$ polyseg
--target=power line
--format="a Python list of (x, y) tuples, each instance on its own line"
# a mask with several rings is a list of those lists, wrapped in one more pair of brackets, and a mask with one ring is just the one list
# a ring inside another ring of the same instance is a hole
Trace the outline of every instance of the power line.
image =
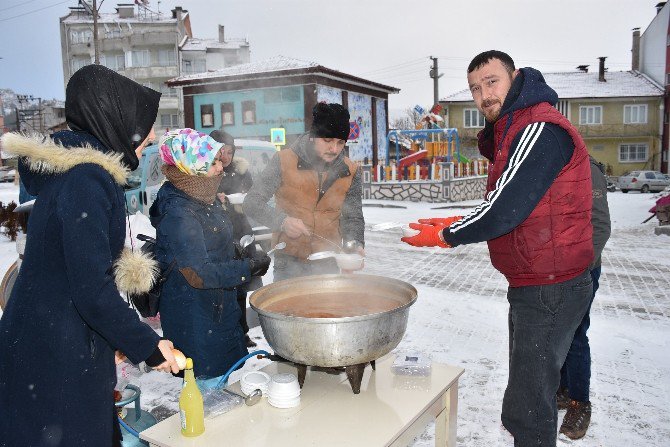
[(37, 9), (20, 14), (11, 17), (5, 18), (0, 20), (0, 22), (3, 22), (11, 20), (20, 17), (34, 13), (66, 3), (69, 3), (70, 0), (65, 0), (60, 2), (47, 6)]
[(28, 1), (24, 1), (16, 5), (0, 9), (0, 12), (6, 11), (12, 9), (25, 5), (33, 2), (37, 0), (26, 0)]
[(378, 72), (382, 72), (391, 70), (395, 68), (395, 67), (399, 67), (417, 64), (421, 62), (425, 62), (427, 58), (421, 58), (413, 60), (412, 60), (389, 66), (382, 67), (378, 69), (372, 70), (365, 72), (361, 73), (362, 75), (366, 75)]

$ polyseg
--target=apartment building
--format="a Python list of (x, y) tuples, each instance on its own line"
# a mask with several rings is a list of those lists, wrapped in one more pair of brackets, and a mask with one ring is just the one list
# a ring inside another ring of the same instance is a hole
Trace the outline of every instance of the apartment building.
[[(100, 63), (137, 82), (162, 93), (155, 127), (156, 133), (162, 133), (167, 129), (184, 126), (182, 101), (177, 90), (166, 86), (166, 80), (182, 75), (182, 71), (189, 73), (212, 70), (249, 61), (249, 42), (245, 39), (224, 40), (224, 27), (219, 25), (219, 39), (193, 39), (189, 13), (178, 5), (166, 14), (150, 8), (142, 2), (140, 4), (118, 3), (114, 13), (99, 13), (97, 19), (99, 55)], [(80, 2), (80, 6), (69, 8), (70, 12), (60, 19), (62, 57), (65, 86), (75, 70), (94, 62), (95, 50), (93, 39), (93, 11), (87, 2)]]

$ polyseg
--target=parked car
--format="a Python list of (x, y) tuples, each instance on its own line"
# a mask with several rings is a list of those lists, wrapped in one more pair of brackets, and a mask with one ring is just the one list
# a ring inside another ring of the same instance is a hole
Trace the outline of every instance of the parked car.
[(640, 170), (628, 172), (618, 178), (618, 188), (624, 193), (626, 193), (631, 190), (637, 190), (643, 193), (654, 191), (661, 191), (670, 185), (670, 180), (667, 179), (665, 175), (657, 171)]
[(0, 182), (11, 182), (15, 180), (16, 173), (16, 169), (6, 166), (2, 166), (4, 167), (0, 167)]

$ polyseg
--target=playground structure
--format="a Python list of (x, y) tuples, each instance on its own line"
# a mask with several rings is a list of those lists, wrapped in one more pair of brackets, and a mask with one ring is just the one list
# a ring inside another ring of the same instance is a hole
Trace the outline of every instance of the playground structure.
[[(388, 149), (386, 155), (386, 162), (377, 166), (373, 173), (375, 181), (437, 180), (441, 178), (440, 167), (444, 163), (453, 163), (454, 175), (458, 177), (465, 175), (481, 175), (487, 172), (488, 164), (478, 160), (472, 161), (460, 153), (460, 142), (457, 129), (453, 128), (434, 128), (432, 129), (400, 130), (391, 130), (387, 136)], [(401, 145), (400, 141), (403, 136), (411, 141), (408, 155), (401, 157)], [(390, 158), (392, 144), (395, 148), (395, 159)]]

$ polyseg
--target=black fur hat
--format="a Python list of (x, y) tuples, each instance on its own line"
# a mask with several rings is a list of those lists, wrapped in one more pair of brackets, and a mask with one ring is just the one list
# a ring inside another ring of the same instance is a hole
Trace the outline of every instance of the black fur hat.
[(313, 121), (310, 133), (312, 136), (322, 138), (337, 138), (346, 141), (348, 138), (350, 129), (349, 124), (350, 115), (347, 109), (341, 105), (334, 103), (330, 104), (324, 103), (317, 103), (312, 112), (313, 117)]

